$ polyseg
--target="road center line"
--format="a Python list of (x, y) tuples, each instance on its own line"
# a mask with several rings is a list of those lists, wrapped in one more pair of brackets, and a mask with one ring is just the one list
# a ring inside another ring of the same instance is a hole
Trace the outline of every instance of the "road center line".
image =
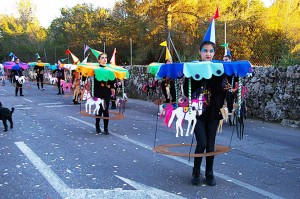
[[(221, 173), (217, 172), (214, 171), (214, 175), (226, 181), (230, 182), (247, 189), (262, 195), (266, 196), (270, 198), (279, 199), (285, 199), (282, 197), (277, 195), (259, 188), (252, 185), (230, 177)], [(110, 134), (119, 138), (125, 140), (134, 144), (140, 146), (144, 148), (152, 151), (152, 147), (149, 146), (129, 138), (115, 133), (110, 132)], [(184, 159), (177, 157), (164, 155), (164, 156), (172, 159), (187, 165), (193, 167), (193, 163), (189, 163)], [(95, 125), (81, 120), (77, 118), (70, 116), (66, 116), (69, 118), (95, 128)], [(202, 170), (204, 170), (204, 167), (202, 167)]]
[(44, 177), (52, 186), (62, 198), (66, 198), (68, 196), (67, 194), (70, 189), (51, 169), (28, 147), (24, 142), (15, 142), (15, 143), (17, 146), (25, 155), (31, 162), (40, 172)]

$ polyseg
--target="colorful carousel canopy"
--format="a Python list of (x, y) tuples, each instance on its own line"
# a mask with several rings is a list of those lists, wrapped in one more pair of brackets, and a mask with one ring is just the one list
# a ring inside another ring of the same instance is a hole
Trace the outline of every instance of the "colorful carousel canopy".
[[(4, 62), (3, 65), (5, 69), (15, 70), (19, 70), (13, 66), (16, 66), (16, 63), (11, 61), (7, 62)], [(21, 62), (19, 63), (19, 67), (24, 69), (28, 69), (29, 65), (28, 67), (28, 64)]]
[(87, 76), (95, 76), (98, 81), (102, 81), (113, 80), (116, 78), (120, 79), (121, 80), (129, 78), (129, 71), (121, 67), (108, 64), (107, 63), (106, 67), (99, 67), (99, 63), (79, 63), (76, 69), (77, 71), (82, 73), (82, 75)]
[(202, 78), (209, 79), (214, 75), (216, 76), (220, 76), (224, 73), (231, 76), (232, 75), (243, 77), (245, 77), (247, 73), (249, 73), (253, 70), (249, 61), (237, 61), (229, 62), (217, 61), (213, 61), (205, 61), (201, 62), (197, 61), (196, 62), (174, 63), (164, 64), (160, 66), (157, 76), (162, 78), (167, 77), (175, 79), (182, 78), (184, 74), (184, 76), (188, 78), (192, 78), (196, 80), (201, 80)]
[(232, 76), (232, 75), (241, 77), (245, 77), (248, 73), (252, 73), (253, 71), (251, 64), (249, 61), (236, 61), (228, 62), (213, 60), (214, 63), (222, 63), (224, 67), (224, 71), (226, 75)]
[(154, 62), (150, 64), (149, 65), (147, 69), (150, 74), (156, 75), (159, 70), (161, 66), (161, 65), (165, 64), (163, 63)]
[(78, 65), (72, 64), (60, 64), (60, 68), (64, 68), (70, 70), (76, 70), (77, 66)]
[(50, 67), (50, 63), (46, 63), (40, 62), (42, 63), (34, 62), (30, 62), (28, 63), (29, 67), (39, 66), (42, 67), (46, 67), (44, 66), (49, 67)]

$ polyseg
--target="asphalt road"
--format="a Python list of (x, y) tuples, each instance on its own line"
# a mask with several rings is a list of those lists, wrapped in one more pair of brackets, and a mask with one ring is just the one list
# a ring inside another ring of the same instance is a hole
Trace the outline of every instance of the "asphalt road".
[[(120, 120), (110, 121), (109, 127), (110, 135), (96, 134), (94, 125), (95, 119), (79, 115), (80, 105), (73, 105), (71, 94), (61, 95), (56, 95), (57, 91), (55, 87), (50, 85), (45, 85), (46, 91), (38, 90), (36, 85), (32, 83), (24, 88), (24, 97), (14, 96), (14, 87), (10, 84), (0, 87), (0, 100), (5, 107), (16, 107), (13, 117), (15, 128), (4, 133), (0, 125), (0, 199), (18, 198), (22, 199), (91, 198), (203, 198), (211, 199), (226, 198), (294, 198), (300, 198), (300, 130), (248, 118), (245, 122), (245, 139), (239, 140), (228, 124), (224, 124), (222, 133), (217, 135), (217, 144), (232, 147), (230, 152), (216, 156), (214, 170), (217, 182), (215, 187), (206, 186), (204, 182), (197, 186), (192, 186), (190, 182), (193, 162), (192, 158), (168, 156), (153, 152), (152, 148), (160, 144), (191, 143), (192, 136), (175, 138), (175, 124), (172, 129), (165, 126), (161, 120), (157, 118), (158, 107), (151, 102), (129, 99), (127, 105), (124, 119)], [(189, 147), (179, 147), (179, 151), (189, 154)]]

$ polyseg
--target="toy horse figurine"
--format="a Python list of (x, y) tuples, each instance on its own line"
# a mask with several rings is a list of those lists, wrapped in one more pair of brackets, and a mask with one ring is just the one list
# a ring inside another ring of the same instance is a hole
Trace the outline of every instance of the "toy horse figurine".
[(122, 114), (125, 112), (126, 103), (128, 98), (126, 93), (124, 93), (122, 98), (118, 98), (116, 102), (116, 103), (119, 108), (119, 113)]
[[(176, 126), (176, 137), (180, 136), (179, 135), (179, 131), (180, 131), (180, 135), (183, 136), (183, 131), (182, 124), (183, 120), (187, 120), (188, 121), (188, 125), (186, 133), (185, 137), (186, 135), (187, 137), (190, 133), (191, 135), (193, 134), (196, 123), (197, 122), (196, 115), (202, 115), (203, 101), (202, 93), (197, 100), (192, 100), (192, 103), (190, 107), (179, 107), (174, 110), (169, 110), (167, 114), (168, 115), (169, 115), (171, 111), (171, 117), (167, 117), (166, 115), (166, 121), (168, 125), (168, 127), (171, 127), (172, 121), (173, 121), (175, 116), (177, 117)], [(191, 130), (190, 129), (192, 123), (193, 121), (193, 124)]]
[(26, 77), (24, 76), (19, 76), (15, 75), (15, 79), (21, 84), (24, 84), (26, 81)]
[(73, 83), (72, 87), (73, 89), (73, 99), (78, 102), (79, 95), (81, 94), (80, 85), (80, 80), (75, 80)]
[(50, 84), (56, 84), (54, 83), (58, 82), (57, 78), (52, 76), (50, 73), (49, 76), (48, 74)]
[[(105, 103), (103, 99), (99, 98), (95, 98), (91, 97), (90, 91), (89, 93), (87, 90), (84, 91), (83, 100), (86, 100), (85, 109), (86, 107), (86, 113), (87, 111), (90, 115), (91, 113), (91, 106), (93, 105), (97, 106), (96, 107), (93, 112), (93, 114), (98, 113), (100, 109), (100, 105), (102, 105), (103, 110), (105, 110)], [(89, 106), (89, 110), (88, 112), (88, 108)]]
[(67, 92), (71, 92), (72, 83), (71, 82), (67, 83), (63, 80), (61, 80), (60, 83), (62, 88), (64, 92), (69, 91)]

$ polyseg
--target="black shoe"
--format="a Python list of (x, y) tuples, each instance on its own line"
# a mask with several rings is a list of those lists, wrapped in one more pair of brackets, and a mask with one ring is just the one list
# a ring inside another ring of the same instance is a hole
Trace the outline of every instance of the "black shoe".
[(17, 94), (14, 95), (17, 96)]
[(61, 95), (60, 91), (59, 93), (58, 91), (57, 95)]
[(193, 170), (191, 182), (193, 185), (199, 185), (200, 184), (201, 176), (200, 169), (197, 169), (193, 168)]
[(74, 106), (76, 104), (81, 104), (79, 102), (75, 101), (73, 102)]
[(100, 128), (96, 128), (96, 133), (99, 134), (101, 133), (101, 129)]
[(105, 131), (104, 129), (104, 134), (107, 135), (109, 135), (109, 131), (106, 129)]
[(25, 96), (22, 94), (20, 94), (20, 96)]
[(42, 88), (43, 91), (46, 89)]
[(208, 174), (210, 175), (206, 175), (206, 184), (210, 186), (215, 186), (216, 185), (216, 181), (213, 174)]

